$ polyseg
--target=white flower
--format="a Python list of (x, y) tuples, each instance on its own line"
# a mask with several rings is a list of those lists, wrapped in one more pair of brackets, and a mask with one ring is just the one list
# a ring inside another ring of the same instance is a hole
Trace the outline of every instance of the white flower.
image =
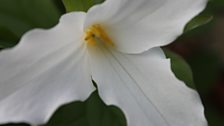
[(40, 124), (45, 123), (59, 106), (66, 103), (78, 100), (84, 101), (95, 89), (92, 83), (92, 78), (98, 85), (99, 95), (107, 105), (117, 105), (124, 113), (128, 122), (128, 126), (205, 126), (207, 125), (203, 112), (203, 108), (198, 94), (175, 77), (170, 68), (170, 62), (159, 47), (168, 44), (181, 34), (186, 23), (196, 15), (203, 10), (206, 4), (206, 0), (108, 0), (102, 4), (92, 7), (87, 13), (81, 12), (76, 12), (63, 15), (58, 25), (49, 30), (44, 30), (36, 29), (25, 34), (18, 45), (12, 49), (5, 50), (0, 53), (0, 123), (15, 122), (27, 122), (33, 124)]

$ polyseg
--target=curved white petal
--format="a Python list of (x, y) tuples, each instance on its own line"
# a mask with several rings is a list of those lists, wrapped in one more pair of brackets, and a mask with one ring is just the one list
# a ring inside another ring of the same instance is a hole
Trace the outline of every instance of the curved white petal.
[(154, 48), (142, 54), (138, 55), (128, 55), (117, 52), (111, 51), (104, 48), (99, 49), (93, 47), (90, 53), (92, 59), (90, 60), (91, 64), (93, 80), (98, 84), (99, 94), (103, 100), (106, 104), (111, 105), (116, 105), (122, 109), (126, 117), (128, 122), (128, 126), (206, 126), (207, 124), (203, 113), (203, 107), (201, 103), (200, 99), (197, 93), (184, 85), (184, 83), (178, 80), (171, 71), (170, 64), (169, 60), (165, 59), (163, 52), (158, 48)]
[(113, 41), (119, 50), (126, 53), (137, 53), (142, 52), (154, 47), (166, 45), (176, 39), (183, 31), (184, 27), (188, 21), (198, 14), (205, 8), (207, 0), (107, 0), (103, 4), (96, 6), (90, 9), (87, 14), (87, 19), (85, 23), (85, 28), (93, 24), (100, 24), (104, 25), (106, 31)]
[(82, 26), (85, 19), (85, 13), (71, 13), (63, 16), (57, 26), (49, 30), (32, 30), (23, 36), (19, 44), (14, 49), (3, 50), (0, 54), (0, 123), (19, 122), (24, 122), (34, 124), (41, 124), (46, 122), (54, 111), (61, 105), (76, 100), (85, 100), (94, 89), (91, 80), (91, 76), (88, 68), (88, 64), (85, 46), (81, 40), (83, 30)]

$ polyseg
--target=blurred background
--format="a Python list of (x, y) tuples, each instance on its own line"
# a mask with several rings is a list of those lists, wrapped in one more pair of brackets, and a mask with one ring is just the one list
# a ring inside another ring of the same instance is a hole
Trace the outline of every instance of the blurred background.
[(167, 48), (169, 48), (177, 53), (183, 57), (191, 67), (193, 74), (194, 83), (202, 98), (203, 102), (205, 106), (205, 112), (210, 126), (224, 126), (224, 0), (214, 0), (210, 1), (204, 13), (206, 13), (214, 18), (207, 23), (186, 33), (182, 36), (174, 43)]
[[(210, 126), (224, 126), (224, 0), (210, 0), (206, 9), (201, 15), (191, 21), (186, 27), (186, 32), (173, 43), (163, 48), (164, 50), (168, 52), (168, 57), (174, 57), (173, 64), (178, 63), (181, 58), (181, 63), (182, 68), (172, 68), (178, 77), (186, 82), (190, 86), (197, 89), (202, 99), (205, 109), (206, 116)], [(33, 28), (49, 28), (55, 25), (62, 14), (66, 12), (62, 0), (0, 0), (0, 48), (10, 48), (17, 44), (20, 38), (24, 33)], [(75, 102), (60, 108), (52, 117), (52, 118), (47, 125), (54, 126), (61, 126), (65, 125), (74, 126), (87, 126), (91, 124), (83, 123), (83, 118), (79, 119), (74, 122), (74, 118), (78, 118), (84, 114), (85, 117), (93, 126), (109, 126), (108, 123), (108, 118), (113, 119), (114, 126), (121, 126), (125, 125), (124, 120), (124, 116), (118, 108), (111, 106), (107, 106), (101, 101), (96, 92), (84, 103), (80, 102)], [(98, 117), (95, 112), (100, 108), (105, 110), (101, 113)], [(29, 125), (27, 124), (7, 124), (4, 126), (19, 125)], [(107, 120), (106, 122), (98, 124), (97, 120)], [(94, 0), (95, 4), (102, 2), (104, 0)], [(80, 5), (77, 10), (81, 10), (85, 7)], [(183, 71), (188, 71), (187, 75), (180, 73)], [(188, 70), (182, 70), (184, 66)], [(114, 123), (114, 119), (119, 123)], [(63, 120), (64, 116), (68, 119)], [(175, 61), (175, 57), (180, 58), (176, 60)], [(74, 112), (79, 114), (74, 115)], [(187, 76), (191, 76), (188, 79)], [(92, 106), (89, 109), (88, 106)], [(80, 2), (80, 0), (76, 0)]]

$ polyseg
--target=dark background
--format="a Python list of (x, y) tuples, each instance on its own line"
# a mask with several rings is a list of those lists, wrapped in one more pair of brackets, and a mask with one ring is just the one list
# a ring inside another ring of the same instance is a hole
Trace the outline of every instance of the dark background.
[[(192, 70), (195, 87), (199, 92), (205, 107), (205, 112), (210, 126), (224, 126), (224, 0), (211, 0), (203, 13), (212, 19), (205, 23), (207, 24), (202, 25), (192, 30), (186, 32), (172, 44), (162, 48), (168, 49), (182, 56), (190, 66)], [(0, 48), (8, 48), (14, 46), (25, 32), (33, 28), (49, 28), (57, 24), (59, 18), (65, 11), (62, 1), (58, 0), (0, 0)], [(96, 92), (85, 102), (75, 102), (60, 108), (52, 117), (50, 121), (45, 125), (56, 126), (105, 126), (125, 126), (125, 118), (121, 111), (117, 108), (112, 106), (107, 106), (101, 101)], [(7, 124), (7, 126), (17, 125), (20, 126), (27, 124)], [(99, 3), (103, 0), (96, 0), (95, 3)]]

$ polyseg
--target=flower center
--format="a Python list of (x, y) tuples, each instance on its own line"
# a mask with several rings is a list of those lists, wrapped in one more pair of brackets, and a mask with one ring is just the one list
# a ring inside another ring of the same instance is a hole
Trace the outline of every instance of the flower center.
[(104, 30), (99, 24), (97, 24), (90, 26), (85, 32), (84, 39), (87, 43), (89, 45), (97, 45), (95, 44), (99, 43), (99, 41), (111, 46), (114, 46), (114, 44), (111, 39)]

